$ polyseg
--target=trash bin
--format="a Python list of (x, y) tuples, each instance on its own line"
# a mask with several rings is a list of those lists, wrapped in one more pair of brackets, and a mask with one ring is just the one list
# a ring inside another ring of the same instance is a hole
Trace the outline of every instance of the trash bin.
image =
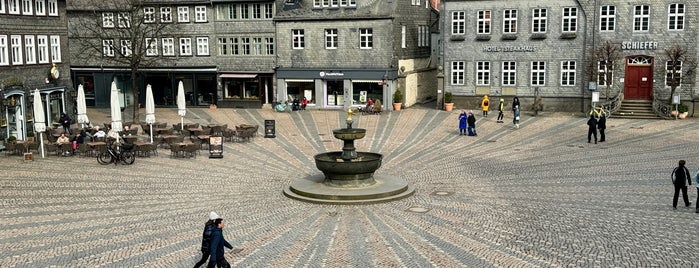
[(275, 120), (265, 120), (264, 122), (265, 136), (263, 137), (268, 138), (275, 138)]

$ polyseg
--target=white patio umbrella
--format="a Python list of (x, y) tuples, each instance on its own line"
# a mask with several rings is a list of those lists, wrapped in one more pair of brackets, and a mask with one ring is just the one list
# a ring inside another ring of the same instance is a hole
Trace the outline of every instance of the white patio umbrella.
[(39, 90), (35, 88), (34, 97), (33, 107), (34, 117), (34, 128), (35, 132), (39, 133), (40, 147), (41, 153), (41, 157), (44, 158), (44, 148), (43, 137), (42, 133), (46, 131), (46, 123), (43, 106)]
[(178, 114), (181, 118), (181, 131), (182, 129), (183, 131), (184, 127), (183, 119), (186, 114), (186, 103), (185, 99), (183, 82), (179, 81), (178, 87), (177, 102), (178, 110)]
[(111, 128), (109, 131), (108, 135), (113, 138), (117, 139), (119, 138), (119, 134), (123, 129), (122, 125), (121, 110), (119, 100), (119, 93), (115, 81), (113, 81), (111, 87), (110, 103), (112, 123), (111, 124)]
[(85, 95), (83, 86), (82, 84), (78, 86), (77, 105), (77, 122), (80, 124), (81, 128), (84, 128), (86, 124), (90, 124), (89, 119), (86, 113), (87, 113)]
[(152, 144), (153, 142), (153, 135), (152, 126), (155, 122), (155, 108), (153, 95), (152, 90), (152, 88), (150, 84), (147, 85), (146, 94), (146, 107), (145, 105), (146, 111), (146, 123), (149, 124), (150, 128), (150, 140)]

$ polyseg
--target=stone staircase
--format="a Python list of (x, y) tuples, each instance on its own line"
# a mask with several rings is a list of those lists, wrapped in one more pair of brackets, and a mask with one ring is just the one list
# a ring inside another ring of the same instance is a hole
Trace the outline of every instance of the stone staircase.
[(659, 119), (662, 118), (654, 113), (652, 105), (652, 100), (626, 99), (624, 99), (621, 106), (617, 112), (613, 113), (614, 118), (644, 119)]

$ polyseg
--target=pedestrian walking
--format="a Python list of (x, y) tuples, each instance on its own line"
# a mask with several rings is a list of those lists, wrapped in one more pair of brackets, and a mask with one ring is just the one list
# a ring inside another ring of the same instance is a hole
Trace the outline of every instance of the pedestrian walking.
[(216, 227), (213, 222), (220, 216), (212, 211), (209, 215), (209, 220), (205, 224), (203, 233), (202, 238), (202, 242), (201, 246), (202, 256), (201, 260), (194, 265), (194, 268), (197, 268), (206, 263), (209, 258), (211, 250), (211, 240), (213, 232)]
[(519, 128), (520, 120), (520, 112), (519, 105), (517, 105), (513, 107), (513, 112), (514, 110), (513, 116), (513, 120), (514, 128), (517, 129)]
[(460, 135), (466, 135), (467, 123), (468, 116), (465, 110), (459, 115), (459, 127)]
[(588, 139), (588, 143), (591, 143), (591, 139), (593, 135), (594, 137), (595, 144), (597, 144), (597, 121), (595, 117), (591, 115), (588, 120), (587, 122), (588, 128), (588, 136), (587, 134)]
[(518, 107), (519, 109), (520, 103), (520, 102), (518, 98), (519, 97), (514, 97), (513, 99), (512, 108), (514, 113), (515, 107)]
[(679, 160), (678, 166), (673, 171), (671, 176), (674, 187), (673, 204), (673, 209), (676, 210), (677, 208), (677, 204), (680, 190), (681, 192), (682, 190), (683, 198), (686, 207), (692, 206), (690, 201), (689, 203), (687, 192), (687, 183), (691, 186), (691, 176), (689, 170), (685, 167), (686, 161), (684, 160)]
[(605, 140), (606, 119), (606, 115), (603, 113), (602, 113), (598, 121), (597, 126), (600, 136), (600, 142), (604, 142)]
[(504, 103), (504, 99), (501, 98), (498, 107), (498, 112), (497, 123), (504, 123)]
[(489, 100), (487, 95), (485, 95), (482, 100), (481, 104), (482, 112), (484, 117), (487, 117), (489, 108)]
[(210, 246), (211, 253), (207, 267), (208, 268), (214, 268), (216, 265), (220, 268), (230, 268), (230, 265), (225, 258), (224, 253), (224, 246), (227, 248), (232, 249), (232, 246), (227, 242), (223, 236), (222, 230), (226, 224), (222, 218), (218, 218), (214, 220), (215, 227), (212, 233), (211, 248)]
[(697, 199), (695, 205), (696, 203), (695, 212), (698, 213), (699, 213), (699, 170), (698, 170), (694, 177), (697, 187), (696, 185), (697, 191)]
[(470, 111), (468, 115), (467, 121), (468, 127), (468, 136), (477, 136), (476, 127), (476, 120), (474, 115), (472, 111)]

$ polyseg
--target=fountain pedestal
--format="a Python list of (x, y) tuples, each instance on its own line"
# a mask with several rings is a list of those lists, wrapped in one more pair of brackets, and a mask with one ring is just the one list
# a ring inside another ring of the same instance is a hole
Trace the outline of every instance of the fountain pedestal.
[(359, 204), (385, 202), (410, 196), (415, 189), (399, 178), (388, 176), (375, 176), (374, 172), (381, 166), (382, 154), (367, 152), (356, 152), (353, 141), (365, 137), (366, 129), (352, 128), (351, 111), (347, 122), (347, 128), (333, 130), (334, 137), (343, 140), (344, 144), (341, 152), (337, 151), (317, 154), (315, 158), (316, 166), (324, 174), (306, 177), (294, 183), (284, 190), (284, 194), (291, 198), (309, 202), (343, 204)]

